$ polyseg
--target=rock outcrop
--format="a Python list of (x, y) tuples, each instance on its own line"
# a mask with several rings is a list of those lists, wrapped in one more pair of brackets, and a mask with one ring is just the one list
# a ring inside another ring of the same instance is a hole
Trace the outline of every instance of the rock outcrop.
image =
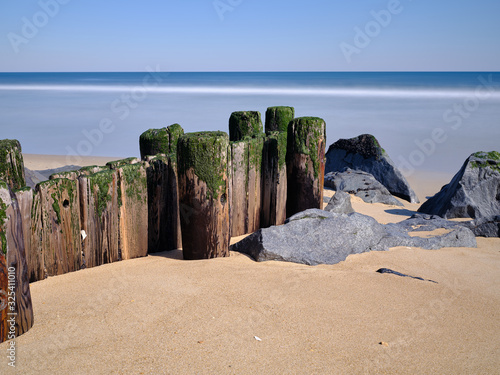
[(324, 210), (329, 212), (341, 214), (347, 214), (355, 212), (351, 203), (351, 199), (350, 195), (346, 192), (342, 191), (337, 191), (331, 199), (327, 205)]
[(363, 171), (371, 174), (393, 195), (406, 200), (412, 203), (420, 203), (415, 193), (411, 188), (406, 179), (398, 169), (374, 136), (368, 134), (364, 134), (354, 138), (348, 139), (341, 139), (330, 146), (326, 155), (326, 160), (325, 173), (343, 171), (346, 167), (355, 170)]
[(440, 216), (446, 218), (461, 218), (484, 219), (491, 219), (500, 214), (500, 152), (493, 151), (488, 153), (484, 152), (478, 152), (470, 156), (465, 162), (460, 170), (453, 178), (450, 183), (444, 186), (441, 191), (427, 201), (419, 208), (419, 212)]
[(338, 192), (340, 191), (355, 195), (368, 203), (381, 203), (390, 205), (403, 206), (403, 204), (391, 195), (387, 189), (369, 173), (361, 171), (354, 171), (349, 168), (345, 168), (342, 172), (330, 172), (325, 175), (325, 186), (329, 187)]
[[(392, 247), (401, 246), (419, 247), (426, 249), (438, 249), (442, 247), (477, 247), (474, 235), (469, 229), (442, 219), (428, 220), (421, 218), (415, 218), (396, 224), (381, 225), (371, 217), (355, 213), (349, 215), (332, 213), (317, 209), (310, 209), (288, 218), (285, 225), (261, 229), (232, 246), (231, 250), (248, 254), (258, 261), (275, 260), (294, 262), (310, 265), (325, 264), (334, 264), (344, 260), (348, 255), (370, 251), (378, 251), (387, 250)], [(418, 237), (410, 236), (409, 232), (422, 231), (433, 231), (440, 228), (446, 228), (450, 230), (446, 234), (427, 237)]]
[(220, 132), (208, 132), (188, 133), (179, 138), (177, 159), (178, 165), (179, 198), (181, 218), (183, 253), (184, 259), (193, 260), (229, 256), (230, 225), (228, 196), (229, 192), (228, 165), (228, 155), (229, 141), (227, 133)]
[(14, 190), (19, 189), (26, 186), (24, 165), (21, 146), (18, 140), (14, 140), (5, 139), (0, 141), (0, 180), (4, 181)]
[[(6, 182), (0, 180), (0, 342), (6, 341), (27, 332), (33, 325), (33, 314), (25, 250), (25, 241), (23, 229), (22, 217), (16, 197)], [(15, 300), (9, 298), (14, 291)]]
[(287, 166), (287, 216), (289, 217), (306, 209), (313, 208), (322, 208), (325, 164), (326, 124), (323, 119), (315, 117), (303, 117), (294, 119), (288, 126), (286, 162)]

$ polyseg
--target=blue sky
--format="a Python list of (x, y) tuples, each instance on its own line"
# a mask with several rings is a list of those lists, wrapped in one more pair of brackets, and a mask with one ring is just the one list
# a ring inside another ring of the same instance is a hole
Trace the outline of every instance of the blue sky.
[[(5, 0), (0, 3), (0, 71), (144, 71), (147, 66), (160, 66), (163, 71), (432, 71), (466, 70), (473, 71), (500, 71), (500, 0), (386, 0), (382, 1), (326, 0), (307, 1), (283, 0), (175, 0), (171, 1), (149, 0), (138, 1), (98, 0)], [(373, 12), (384, 15), (378, 22)], [(360, 37), (359, 30), (366, 35)]]

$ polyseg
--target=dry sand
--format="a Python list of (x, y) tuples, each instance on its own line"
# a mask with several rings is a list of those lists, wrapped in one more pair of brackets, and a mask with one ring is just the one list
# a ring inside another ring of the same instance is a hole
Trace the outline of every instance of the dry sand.
[[(500, 239), (478, 239), (478, 248), (448, 248), (432, 251), (413, 248), (395, 248), (388, 251), (352, 255), (337, 265), (313, 267), (285, 262), (255, 262), (245, 255), (234, 253), (228, 258), (199, 261), (183, 261), (180, 250), (102, 266), (47, 279), (30, 285), (36, 322), (30, 331), (16, 339), (17, 361), (16, 373), (25, 374), (364, 374), (500, 374)], [(355, 200), (353, 205), (358, 212), (369, 214), (382, 222), (400, 221), (408, 217), (419, 206), (406, 204), (404, 208), (368, 204)], [(436, 281), (436, 283), (374, 272), (383, 267)], [(5, 354), (0, 357), (0, 374), (12, 373)], [(6, 353), (7, 342), (0, 345), (0, 353)]]

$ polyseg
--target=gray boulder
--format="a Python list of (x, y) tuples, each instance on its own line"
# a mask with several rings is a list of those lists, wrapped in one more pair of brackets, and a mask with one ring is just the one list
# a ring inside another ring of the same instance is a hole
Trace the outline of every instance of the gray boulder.
[(475, 236), (482, 237), (500, 237), (500, 216), (496, 216), (489, 218), (483, 218), (468, 222), (462, 224), (472, 230)]
[(465, 162), (460, 170), (453, 178), (451, 182), (443, 187), (440, 192), (428, 200), (419, 208), (419, 212), (436, 215), (446, 218), (461, 218), (484, 219), (488, 220), (500, 214), (500, 152), (488, 152), (490, 153), (480, 152), (471, 155)]
[(403, 204), (390, 194), (386, 187), (385, 187), (370, 174), (366, 172), (351, 170), (350, 168), (346, 168), (341, 172), (330, 172), (324, 176), (324, 186), (329, 187), (338, 192), (341, 191), (355, 195), (368, 203), (381, 203), (390, 205), (403, 206)]
[[(258, 261), (276, 260), (300, 263), (308, 265), (327, 264), (334, 264), (345, 260), (348, 255), (372, 251), (382, 251), (397, 246), (405, 246), (418, 247), (426, 249), (437, 249), (443, 247), (477, 247), (474, 235), (468, 228), (442, 219), (434, 219), (426, 220), (422, 218), (410, 219), (400, 225), (394, 224), (382, 225), (372, 218), (368, 216), (356, 213), (348, 214), (338, 214), (316, 209), (309, 209), (293, 216), (288, 219), (285, 225), (260, 229), (241, 241), (231, 246), (231, 250), (247, 254)], [(444, 235), (427, 238), (413, 237), (408, 234), (420, 226), (421, 230), (432, 230), (440, 228), (443, 224), (450, 232)]]
[(351, 203), (351, 198), (349, 194), (343, 191), (337, 191), (331, 199), (325, 209), (325, 211), (342, 214), (354, 213), (354, 210)]
[(354, 138), (348, 139), (340, 139), (329, 147), (326, 157), (325, 173), (343, 171), (346, 167), (355, 170), (363, 171), (371, 174), (393, 195), (406, 200), (412, 203), (420, 203), (416, 195), (405, 178), (373, 135), (365, 134)]

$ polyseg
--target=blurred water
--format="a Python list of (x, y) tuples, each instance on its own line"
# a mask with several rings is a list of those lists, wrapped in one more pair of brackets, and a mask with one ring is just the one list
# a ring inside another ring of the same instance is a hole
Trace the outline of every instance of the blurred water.
[(500, 150), (500, 73), (166, 73), (137, 73), (0, 73), (0, 138), (20, 139), (24, 152), (45, 154), (111, 156), (139, 156), (138, 137), (144, 130), (166, 126), (178, 122), (186, 131), (217, 130), (227, 131), (228, 121), (231, 112), (241, 110), (258, 110), (264, 115), (267, 107), (278, 105), (295, 106), (296, 116), (320, 116), (327, 122), (327, 145), (341, 138), (351, 137), (364, 133), (375, 135), (394, 161), (408, 171), (415, 169), (441, 171), (454, 173), (470, 153), (481, 150)]

